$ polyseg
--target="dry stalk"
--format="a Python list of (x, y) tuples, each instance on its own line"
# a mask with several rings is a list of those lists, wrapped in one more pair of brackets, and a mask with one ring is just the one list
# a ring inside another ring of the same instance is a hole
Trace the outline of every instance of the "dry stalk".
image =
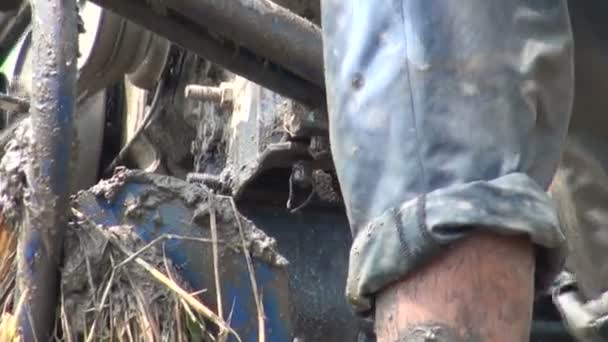
[(216, 220), (216, 213), (215, 209), (212, 204), (209, 211), (210, 223), (210, 227), (212, 239), (212, 246), (213, 262), (215, 283), (217, 300), (217, 311), (220, 318), (224, 320), (222, 299), (221, 290), (221, 283), (219, 273), (219, 269), (218, 236)]
[(118, 265), (115, 267), (117, 268), (121, 267), (131, 262), (145, 252), (145, 251), (159, 243), (166, 240), (175, 240), (192, 241), (208, 243), (213, 243), (212, 239), (201, 238), (193, 237), (188, 237), (170, 234), (163, 234), (150, 242), (136, 252), (125, 259)]
[[(211, 310), (173, 281), (146, 261), (139, 257), (135, 257), (132, 261), (140, 266), (152, 276), (157, 281), (168, 288), (186, 302), (191, 307), (202, 315), (202, 316), (211, 321), (219, 327), (221, 331), (227, 331), (235, 337), (240, 342), (242, 342), (237, 333), (230, 327), (218, 316)], [(108, 240), (123, 253), (129, 257), (134, 254), (114, 237), (112, 237)]]
[(27, 288), (21, 295), (19, 301), (16, 306), (13, 314), (6, 312), (0, 317), (0, 342), (6, 342), (21, 341), (19, 331), (17, 318), (20, 314), (28, 294)]
[(257, 310), (258, 326), (258, 342), (266, 342), (265, 331), (265, 315), (262, 301), (259, 293), (253, 264), (244, 233), (244, 230), (233, 197), (229, 198), (238, 228), (247, 265), (250, 281)]

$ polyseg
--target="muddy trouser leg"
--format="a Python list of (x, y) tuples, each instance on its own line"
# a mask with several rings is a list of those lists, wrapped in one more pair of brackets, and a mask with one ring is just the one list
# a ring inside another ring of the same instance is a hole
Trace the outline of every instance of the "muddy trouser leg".
[(572, 40), (566, 2), (559, 0), (432, 0), (322, 0), (327, 93), (332, 151), (354, 238), (347, 283), (347, 297), (359, 312), (372, 309), (375, 294), (420, 266), (446, 246), (476, 231), (528, 235), (538, 248), (537, 263), (540, 273), (548, 270), (544, 263), (564, 242), (552, 202), (545, 193), (557, 166), (571, 111), (573, 80)]

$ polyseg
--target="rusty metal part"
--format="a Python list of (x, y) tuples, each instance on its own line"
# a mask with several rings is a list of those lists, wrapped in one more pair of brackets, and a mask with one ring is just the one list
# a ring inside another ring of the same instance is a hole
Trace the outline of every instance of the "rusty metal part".
[(228, 187), (236, 198), (240, 197), (247, 185), (263, 172), (272, 169), (291, 169), (294, 162), (311, 159), (307, 143), (300, 141), (288, 141), (283, 127), (282, 112), (284, 101), (290, 101), (273, 92), (238, 76), (232, 83), (233, 94), (235, 100), (231, 116), (227, 117), (223, 111), (207, 111), (200, 114), (197, 138), (193, 144), (193, 150), (195, 165), (195, 172), (201, 174), (198, 178), (205, 180), (212, 179), (212, 174), (224, 182), (223, 188)]
[(77, 54), (77, 9), (75, 0), (33, 0), (32, 4), (33, 42), (33, 84), (31, 134), (32, 140), (29, 147), (30, 158), (25, 170), (27, 185), (25, 196), (25, 210), (17, 254), (18, 266), (18, 278), (17, 283), (18, 295), (26, 294), (23, 308), (18, 314), (19, 327), (24, 341), (47, 341), (51, 334), (55, 316), (58, 294), (58, 270), (62, 247), (63, 234), (67, 224), (67, 213), (69, 201), (69, 186), (72, 143)]
[[(206, 27), (201, 25), (200, 21), (191, 20), (182, 13), (167, 10), (167, 14), (160, 14), (153, 11), (144, 1), (138, 0), (125, 1), (121, 0), (91, 0), (94, 2), (158, 34), (214, 63), (222, 66), (229, 70), (276, 92), (315, 107), (323, 107), (325, 100), (323, 84), (316, 84), (296, 75), (294, 71), (267, 56), (258, 54), (251, 49), (239, 45), (232, 41), (219, 38), (211, 34)], [(320, 55), (321, 51), (321, 41), (319, 36), (315, 44), (307, 44), (306, 46), (314, 45)], [(322, 64), (317, 65), (318, 71), (310, 74), (322, 74)], [(272, 23), (273, 17), (269, 15), (265, 20)], [(271, 35), (264, 39), (273, 39)], [(293, 51), (293, 47), (285, 52)], [(258, 40), (263, 38), (257, 36)], [(294, 42), (299, 41), (294, 38)]]
[(290, 70), (297, 75), (317, 85), (324, 85), (323, 68), (323, 56), (321, 32), (318, 26), (269, 0), (176, 0), (167, 3), (168, 7), (180, 13), (195, 22), (205, 26), (208, 30), (228, 39), (239, 42), (259, 55), (265, 57)]
[[(193, 120), (197, 120), (197, 136), (192, 146), (195, 168), (195, 173), (189, 175), (188, 180), (202, 183), (223, 193), (229, 193), (240, 199), (252, 183), (272, 170), (284, 170), (288, 172), (285, 178), (281, 175), (274, 180), (283, 179), (283, 186), (290, 186), (289, 175), (293, 167), (296, 185), (306, 188), (306, 196), (311, 195), (312, 173), (315, 169), (332, 170), (333, 166), (329, 152), (329, 142), (320, 137), (308, 137), (291, 133), (286, 125), (285, 118), (290, 117), (294, 102), (256, 84), (237, 76), (232, 82), (223, 82), (219, 87), (195, 86), (191, 84), (185, 89), (189, 98), (195, 98), (217, 103), (224, 89), (229, 85), (234, 99), (230, 115), (224, 110), (219, 110), (217, 105), (205, 106), (192, 111)], [(307, 112), (303, 110), (298, 115), (308, 116), (310, 120), (317, 120)], [(299, 134), (305, 130), (298, 130)]]

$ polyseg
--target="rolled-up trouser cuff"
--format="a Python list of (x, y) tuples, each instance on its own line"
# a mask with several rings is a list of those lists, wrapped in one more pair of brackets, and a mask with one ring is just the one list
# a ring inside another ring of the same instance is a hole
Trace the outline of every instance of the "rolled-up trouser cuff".
[[(445, 245), (461, 238), (474, 231), (484, 230), (507, 234), (527, 234), (538, 247), (537, 263), (544, 263), (536, 268), (540, 272), (556, 272), (562, 259), (560, 251), (566, 239), (559, 227), (557, 214), (550, 198), (530, 177), (521, 173), (512, 173), (490, 181), (478, 181), (439, 189), (403, 203), (400, 207), (387, 210), (384, 214), (373, 220), (355, 236), (350, 255), (350, 263), (346, 295), (358, 311), (365, 312), (373, 307), (373, 295), (391, 283), (401, 278), (429, 259)], [(552, 276), (546, 275), (537, 275), (537, 279), (544, 279), (545, 284)]]

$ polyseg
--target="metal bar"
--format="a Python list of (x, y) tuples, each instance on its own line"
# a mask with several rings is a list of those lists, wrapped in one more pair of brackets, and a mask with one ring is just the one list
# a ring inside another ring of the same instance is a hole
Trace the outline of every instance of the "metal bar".
[(77, 56), (77, 13), (75, 0), (31, 0), (33, 31), (32, 58), (33, 78), (32, 82), (31, 133), (28, 145), (29, 160), (25, 170), (27, 187), (24, 198), (25, 205), (17, 255), (18, 264), (17, 293), (25, 298), (24, 305), (18, 315), (20, 331), (24, 341), (47, 341), (51, 335), (56, 311), (59, 286), (58, 274), (64, 233), (67, 223), (69, 200), (69, 188), (72, 141)]
[[(91, 0), (95, 3), (142, 26), (151, 31), (187, 49), (212, 62), (280, 94), (294, 99), (306, 104), (318, 107), (323, 106), (325, 100), (324, 89), (301, 78), (286, 70), (281, 66), (264, 59), (245, 48), (237, 46), (230, 42), (222, 41), (214, 37), (206, 30), (190, 20), (177, 13), (169, 11), (164, 15), (155, 12), (143, 2), (139, 0)], [(317, 66), (322, 70), (322, 65)]]
[(175, 0), (167, 2), (167, 6), (182, 14), (198, 24), (228, 39), (239, 42), (257, 54), (273, 61), (314, 84), (323, 87), (324, 82), (322, 41), (321, 32), (318, 26), (269, 0)]

